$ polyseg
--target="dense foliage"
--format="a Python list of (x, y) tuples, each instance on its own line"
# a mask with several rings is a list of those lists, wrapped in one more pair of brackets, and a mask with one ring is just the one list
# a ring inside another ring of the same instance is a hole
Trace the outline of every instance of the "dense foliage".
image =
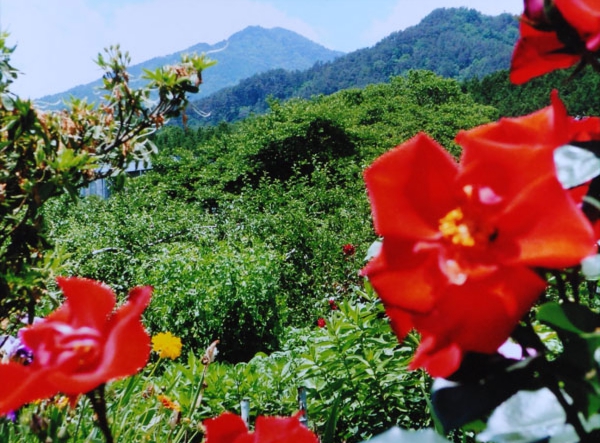
[(589, 92), (597, 90), (600, 83), (598, 76), (590, 67), (576, 74), (571, 70), (556, 71), (541, 77), (537, 77), (522, 85), (516, 85), (509, 82), (509, 71), (503, 70), (499, 71), (480, 79), (471, 79), (463, 82), (463, 90), (471, 95), (473, 99), (480, 103), (493, 106), (504, 116), (516, 116), (526, 114), (545, 106), (549, 103), (550, 92), (554, 89), (558, 90), (561, 98), (572, 115), (585, 116), (600, 114), (600, 97)]
[[(10, 86), (19, 72), (10, 64), (10, 56), (14, 49), (6, 45), (7, 34), (0, 34), (0, 122), (3, 128), (0, 134), (1, 157), (0, 162), (0, 319), (27, 317), (28, 324), (33, 322), (38, 301), (46, 294), (46, 280), (60, 260), (51, 254), (51, 244), (46, 236), (43, 209), (46, 203), (62, 195), (77, 195), (78, 190), (98, 178), (109, 176), (118, 177), (131, 161), (143, 159), (153, 147), (147, 138), (169, 118), (178, 116), (187, 103), (187, 93), (198, 91), (202, 70), (214, 63), (201, 56), (184, 57), (179, 65), (146, 72), (146, 86), (138, 89), (130, 87), (126, 69), (130, 56), (116, 45), (98, 56), (98, 64), (104, 71), (102, 100), (99, 106), (75, 99), (70, 102), (67, 110), (52, 112), (41, 112), (28, 100), (23, 100), (11, 93)], [(157, 95), (157, 100), (149, 101), (151, 92)]]
[[(155, 297), (146, 315), (152, 332), (166, 328), (183, 338), (185, 350), (198, 349), (219, 337), (224, 359), (244, 362), (257, 352), (278, 350), (282, 328), (314, 324), (328, 298), (345, 298), (353, 285), (360, 284), (356, 273), (373, 238), (361, 175), (363, 166), (386, 149), (414, 135), (422, 127), (450, 146), (457, 131), (487, 121), (496, 115), (492, 108), (476, 105), (454, 80), (443, 79), (429, 72), (415, 71), (390, 83), (343, 91), (332, 96), (272, 104), (271, 113), (232, 125), (190, 131), (170, 126), (154, 138), (160, 152), (153, 159), (153, 171), (129, 182), (125, 188), (107, 200), (89, 198), (76, 205), (56, 205), (50, 215), (53, 237), (70, 257), (66, 264), (69, 273), (99, 279), (123, 290), (141, 283), (154, 285)], [(355, 245), (356, 254), (344, 254), (344, 244)]]
[(392, 34), (372, 47), (358, 50), (325, 63), (318, 63), (310, 69), (302, 71), (273, 70), (244, 79), (238, 85), (224, 89), (194, 102), (194, 107), (210, 114), (207, 118), (195, 118), (195, 124), (216, 124), (222, 121), (233, 122), (244, 118), (252, 113), (260, 114), (268, 110), (268, 97), (282, 100), (297, 97), (309, 98), (319, 94), (330, 94), (336, 91), (379, 83), (388, 82), (391, 77), (403, 74), (412, 69), (423, 69), (432, 71), (444, 77), (460, 79), (479, 78), (499, 70), (508, 68), (513, 46), (518, 34), (518, 20), (509, 14), (492, 17), (483, 15), (473, 9), (459, 8), (442, 9), (432, 12), (417, 25)]

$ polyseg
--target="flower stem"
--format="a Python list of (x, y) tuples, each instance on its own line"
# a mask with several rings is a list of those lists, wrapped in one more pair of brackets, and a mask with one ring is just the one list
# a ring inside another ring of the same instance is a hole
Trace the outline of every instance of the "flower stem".
[(205, 364), (203, 370), (200, 381), (194, 396), (192, 405), (191, 406), (188, 417), (191, 418), (195, 410), (199, 408), (202, 402), (204, 389), (205, 389), (205, 380), (208, 368), (208, 364)]
[(548, 387), (552, 392), (555, 396), (563, 409), (565, 411), (567, 422), (572, 425), (579, 438), (580, 442), (586, 442), (587, 433), (583, 426), (579, 417), (576, 409), (571, 406), (565, 397), (557, 384), (550, 384)]
[(578, 303), (580, 302), (579, 287), (580, 283), (580, 278), (579, 269), (573, 269), (569, 272), (568, 277), (568, 279), (572, 289), (573, 293), (573, 297), (575, 302)]
[(106, 443), (114, 443), (114, 440), (108, 424), (105, 397), (105, 384), (101, 384), (96, 388), (86, 394), (90, 401), (97, 418), (96, 424), (103, 433)]
[(76, 426), (75, 431), (74, 437), (74, 441), (77, 441), (83, 416), (83, 411), (84, 409), (81, 405), (80, 408)]

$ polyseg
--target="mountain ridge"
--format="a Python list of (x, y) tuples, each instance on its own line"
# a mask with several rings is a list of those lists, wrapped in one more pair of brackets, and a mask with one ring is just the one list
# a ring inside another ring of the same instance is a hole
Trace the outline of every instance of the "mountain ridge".
[[(290, 70), (307, 69), (318, 61), (330, 61), (344, 53), (328, 49), (292, 31), (280, 27), (266, 28), (258, 26), (249, 26), (231, 35), (229, 38), (213, 44), (199, 43), (167, 55), (155, 57), (128, 67), (132, 87), (140, 86), (145, 82), (142, 78), (144, 68), (152, 70), (162, 66), (178, 63), (182, 54), (205, 53), (208, 57), (216, 60), (217, 64), (203, 72), (204, 84), (196, 98), (207, 96), (222, 88), (234, 85), (242, 79), (270, 69), (281, 68)], [(35, 103), (59, 103), (71, 96), (81, 99), (85, 98), (89, 101), (94, 101), (98, 89), (102, 84), (101, 78), (92, 82), (78, 85), (59, 93), (48, 95), (35, 99)], [(61, 107), (57, 104), (48, 107)]]
[(222, 89), (206, 97), (192, 100), (191, 108), (209, 117), (199, 117), (190, 112), (189, 124), (209, 125), (240, 120), (253, 113), (258, 114), (266, 111), (269, 107), (268, 99), (286, 100), (292, 98), (309, 98), (318, 94), (328, 95), (343, 89), (364, 87), (369, 84), (387, 82), (391, 77), (404, 74), (412, 69), (428, 70), (444, 77), (463, 80), (475, 77), (479, 78), (508, 67), (518, 33), (518, 17), (506, 13), (494, 16), (485, 15), (473, 9), (463, 8), (439, 8), (433, 11), (417, 25), (392, 33), (371, 47), (356, 50), (327, 62), (317, 63), (307, 70), (300, 72), (287, 72), (279, 69), (265, 72), (242, 80), (237, 85)]
[[(250, 26), (213, 45), (201, 43), (167, 56), (157, 57), (128, 68), (133, 79), (132, 86), (141, 85), (142, 68), (152, 69), (163, 65), (177, 63), (181, 54), (196, 51), (206, 53), (218, 63), (203, 73), (204, 82), (200, 93), (190, 96), (190, 109), (188, 124), (193, 125), (209, 125), (240, 120), (251, 114), (262, 113), (269, 109), (268, 99), (285, 100), (296, 97), (307, 98), (320, 94), (327, 95), (342, 89), (361, 87), (375, 83), (387, 82), (391, 77), (403, 74), (412, 69), (425, 69), (445, 77), (463, 80), (475, 77), (481, 77), (508, 67), (513, 48), (518, 36), (518, 17), (506, 13), (494, 16), (485, 15), (471, 8), (437, 8), (415, 25), (392, 33), (374, 45), (345, 54), (327, 49), (291, 31), (281, 28), (264, 29), (258, 26)], [(93, 87), (102, 85), (100, 79), (93, 83), (72, 88), (62, 93), (40, 99), (50, 102), (59, 102), (71, 95), (78, 98), (88, 97), (88, 101), (93, 100)], [(245, 63), (235, 65), (225, 54), (233, 48), (243, 55)], [(278, 52), (263, 48), (264, 41), (277, 44)], [(301, 65), (285, 65), (285, 57), (290, 58)], [(303, 54), (307, 46), (317, 51), (309, 55)], [(266, 53), (272, 56), (270, 64), (265, 64)]]

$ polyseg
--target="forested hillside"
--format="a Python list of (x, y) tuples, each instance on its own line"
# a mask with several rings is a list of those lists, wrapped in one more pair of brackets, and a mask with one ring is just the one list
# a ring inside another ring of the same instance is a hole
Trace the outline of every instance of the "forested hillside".
[(389, 81), (392, 76), (401, 75), (412, 69), (426, 69), (445, 77), (458, 79), (479, 78), (499, 70), (508, 68), (513, 47), (518, 35), (518, 19), (508, 14), (491, 17), (483, 15), (475, 10), (464, 8), (442, 8), (434, 11), (417, 25), (392, 34), (370, 48), (361, 49), (326, 63), (319, 63), (305, 71), (272, 70), (243, 80), (237, 85), (220, 91), (194, 102), (194, 108), (210, 115), (207, 119), (190, 112), (191, 124), (214, 124), (224, 121), (230, 122), (242, 119), (251, 113), (261, 113), (268, 109), (267, 97), (273, 97), (282, 100), (294, 97), (308, 98), (319, 94), (328, 94), (344, 89)]
[(312, 325), (328, 306), (328, 299), (343, 300), (361, 286), (357, 273), (374, 238), (361, 171), (377, 156), (423, 129), (457, 154), (453, 139), (459, 129), (475, 126), (496, 117), (495, 109), (479, 105), (460, 90), (459, 82), (424, 71), (413, 71), (388, 83), (347, 90), (309, 100), (296, 99), (283, 104), (272, 101), (270, 113), (233, 124), (193, 130), (170, 127), (160, 132), (154, 139), (160, 153), (152, 159), (154, 170), (131, 181), (107, 201), (89, 197), (75, 206), (60, 203), (49, 213), (53, 239), (69, 255), (66, 272), (101, 280), (120, 290), (144, 283), (155, 287), (152, 305), (147, 312), (148, 324), (152, 331), (168, 330), (182, 338), (186, 348), (197, 350), (215, 338), (220, 338), (223, 358), (232, 361), (247, 360), (257, 352), (277, 350), (286, 327)]
[(538, 77), (522, 85), (517, 85), (510, 83), (507, 70), (498, 71), (481, 79), (471, 79), (463, 83), (463, 90), (471, 94), (476, 101), (483, 104), (494, 106), (504, 116), (515, 116), (527, 114), (548, 105), (550, 100), (550, 93), (553, 89), (557, 89), (570, 114), (582, 116), (600, 115), (600, 95), (589, 92), (598, 90), (600, 82), (597, 74), (590, 67), (574, 75), (573, 69), (556, 71), (544, 76)]

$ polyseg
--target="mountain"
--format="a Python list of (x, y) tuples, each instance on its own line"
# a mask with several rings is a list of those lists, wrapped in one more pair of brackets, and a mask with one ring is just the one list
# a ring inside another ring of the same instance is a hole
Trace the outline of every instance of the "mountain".
[(441, 8), (433, 11), (417, 25), (391, 34), (372, 47), (361, 49), (326, 62), (318, 62), (308, 70), (291, 72), (280, 69), (268, 71), (243, 80), (238, 85), (223, 89), (207, 97), (192, 102), (192, 108), (211, 114), (208, 118), (199, 118), (191, 111), (190, 124), (214, 124), (224, 121), (236, 121), (252, 113), (261, 113), (268, 109), (267, 97), (283, 100), (293, 97), (307, 98), (319, 94), (327, 95), (339, 90), (388, 81), (393, 76), (401, 75), (412, 69), (430, 70), (444, 77), (460, 79), (479, 78), (502, 69), (508, 69), (513, 48), (518, 36), (518, 18), (509, 14), (486, 16), (473, 9), (461, 8)]
[[(247, 78), (259, 73), (278, 68), (288, 70), (302, 70), (313, 66), (316, 61), (329, 61), (343, 54), (342, 52), (330, 50), (294, 32), (281, 28), (266, 29), (258, 26), (251, 26), (232, 35), (228, 39), (212, 45), (201, 43), (169, 55), (154, 58), (142, 63), (130, 66), (128, 70), (132, 79), (131, 83), (134, 87), (144, 82), (141, 78), (144, 69), (152, 70), (165, 65), (175, 64), (179, 61), (182, 54), (205, 53), (212, 59), (218, 63), (203, 73), (204, 82), (198, 97), (207, 96), (225, 87), (234, 85), (242, 79)], [(95, 90), (103, 83), (99, 80), (72, 88), (64, 92), (43, 97), (35, 101), (41, 104), (50, 103), (61, 103), (70, 96), (81, 98), (87, 97), (89, 102), (95, 100)]]

